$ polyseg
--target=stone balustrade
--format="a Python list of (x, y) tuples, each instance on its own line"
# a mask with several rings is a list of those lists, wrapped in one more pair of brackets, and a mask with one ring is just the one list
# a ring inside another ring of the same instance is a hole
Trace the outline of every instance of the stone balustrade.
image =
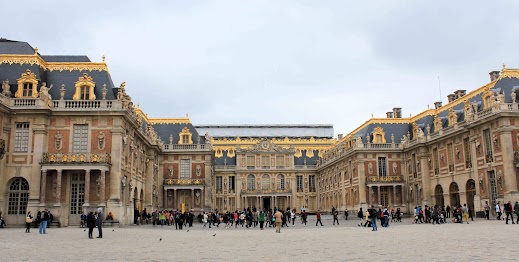
[(285, 194), (291, 194), (292, 192), (292, 190), (288, 188), (284, 188), (286, 189), (244, 189), (241, 190), (241, 195), (266, 195)]
[(203, 179), (164, 179), (163, 181), (164, 185), (205, 185), (205, 180)]
[(88, 163), (111, 164), (111, 155), (108, 153), (51, 153), (45, 152), (43, 155), (41, 164), (73, 164)]
[(404, 180), (403, 176), (367, 176), (366, 179), (366, 184), (381, 183), (403, 183), (404, 181)]
[(189, 151), (212, 150), (212, 148), (211, 144), (166, 144), (164, 145), (163, 146), (163, 150), (167, 152), (170, 151)]

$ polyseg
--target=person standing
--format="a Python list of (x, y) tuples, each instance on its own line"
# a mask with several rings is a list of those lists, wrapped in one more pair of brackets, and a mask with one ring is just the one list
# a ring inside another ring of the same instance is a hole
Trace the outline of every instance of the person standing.
[(318, 223), (320, 223), (322, 227), (323, 225), (321, 221), (321, 214), (319, 209), (316, 214), (317, 222), (316, 220), (316, 225), (317, 227)]
[(336, 209), (333, 214), (333, 224), (334, 226), (336, 221), (338, 226), (339, 224), (338, 216), (338, 212)]
[(501, 208), (499, 204), (500, 204), (498, 201), (495, 207), (495, 211), (497, 215), (497, 220), (501, 220), (501, 217), (502, 213)]
[(448, 205), (446, 208), (446, 218), (449, 218), (450, 216), (451, 211), (451, 207)]
[(96, 220), (96, 218), (93, 212), (90, 212), (87, 216), (86, 221), (86, 225), (88, 228), (88, 237), (89, 239), (93, 239), (92, 233), (95, 226)]
[(27, 214), (26, 219), (26, 233), (30, 233), (30, 224), (32, 223), (33, 217), (31, 213), (31, 212), (30, 210)]
[(282, 221), (282, 217), (283, 217), (282, 213), (278, 210), (274, 215), (275, 219), (275, 223), (276, 233), (280, 233)]
[(359, 218), (359, 222), (358, 226), (360, 227), (363, 223), (363, 219), (364, 215), (362, 208), (362, 206), (358, 212), (357, 217)]
[(102, 238), (102, 223), (103, 219), (102, 208), (98, 208), (97, 213), (96, 225), (98, 228), (98, 232), (99, 236), (96, 238)]
[(490, 207), (488, 203), (488, 201), (485, 201), (484, 209), (485, 211), (485, 216), (488, 221), (489, 219), (490, 211)]
[(519, 202), (516, 201), (514, 207), (514, 211), (516, 215), (517, 219), (516, 223), (519, 224)]
[(377, 212), (374, 207), (373, 204), (370, 209), (368, 209), (369, 214), (369, 218), (371, 221), (372, 231), (377, 231), (377, 227), (376, 223), (377, 217)]
[(41, 212), (40, 218), (39, 233), (42, 234), (46, 234), (47, 223), (49, 219), (48, 209), (45, 209), (45, 210)]
[(296, 209), (294, 208), (290, 213), (292, 224), (294, 227), (295, 219), (296, 213), (295, 215)]
[(465, 203), (462, 209), (463, 219), (464, 220), (465, 220), (467, 224), (469, 224), (468, 220), (469, 218), (468, 209), (466, 204)]
[(265, 213), (261, 210), (259, 214), (258, 219), (261, 231), (262, 229), (263, 231), (263, 228), (265, 220)]
[(505, 204), (506, 220), (506, 224), (508, 224), (509, 216), (510, 216), (512, 223), (513, 224), (515, 224), (513, 217), (513, 207), (511, 203), (511, 201), (509, 201), (509, 202)]

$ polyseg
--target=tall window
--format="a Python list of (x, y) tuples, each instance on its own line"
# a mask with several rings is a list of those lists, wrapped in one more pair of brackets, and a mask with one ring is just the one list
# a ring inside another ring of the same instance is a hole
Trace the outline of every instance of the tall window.
[(262, 185), (262, 189), (264, 190), (268, 190), (270, 187), (270, 176), (266, 174), (265, 173), (262, 177), (261, 183)]
[(77, 153), (80, 152), (87, 152), (88, 150), (88, 125), (83, 124), (79, 125), (80, 124), (75, 124), (73, 127), (73, 152)]
[(491, 139), (490, 129), (486, 129), (484, 130), (484, 134), (486, 153), (486, 161), (489, 162), (493, 162), (492, 142)]
[(23, 178), (17, 178), (11, 182), (9, 189), (8, 196), (8, 214), (14, 215), (19, 214), (21, 215), (26, 213), (29, 193), (29, 186), (27, 181)]
[(88, 86), (82, 86), (81, 88), (80, 99), (83, 100), (89, 100), (90, 98), (90, 87)]
[(282, 174), (278, 174), (277, 179), (278, 189), (281, 190), (285, 190), (285, 176)]
[(263, 169), (269, 169), (270, 167), (270, 162), (269, 164), (270, 160), (269, 162), (270, 157), (267, 155), (262, 155), (261, 158), (261, 165)]
[(32, 97), (33, 85), (32, 83), (24, 83), (23, 86), (23, 96), (26, 97)]
[(247, 168), (250, 169), (254, 169), (255, 167), (255, 156), (247, 156)]
[(216, 176), (216, 191), (217, 193), (221, 193), (222, 191), (223, 186), (222, 181), (222, 176)]
[(298, 192), (302, 192), (303, 190), (303, 176), (299, 175), (298, 175), (296, 179), (297, 179), (297, 190)]
[(447, 144), (447, 151), (448, 159), (449, 172), (453, 172), (454, 170), (454, 160), (453, 145), (454, 144), (451, 143)]
[(471, 163), (471, 158), (469, 138), (468, 137), (463, 139), (464, 149), (464, 153), (465, 157), (466, 167), (469, 168), (472, 166)]
[(187, 179), (191, 178), (190, 171), (190, 160), (188, 159), (181, 159), (180, 162), (180, 179)]
[(229, 176), (228, 179), (229, 183), (228, 184), (228, 190), (230, 191), (234, 191), (235, 189), (235, 176)]
[(283, 168), (284, 166), (284, 157), (283, 155), (279, 156), (280, 155), (276, 156), (276, 167), (279, 168)]
[(386, 157), (378, 157), (378, 175), (381, 176), (387, 176), (387, 170)]
[(247, 177), (247, 190), (255, 190), (255, 176), (253, 174), (249, 174)]
[(182, 142), (182, 144), (188, 144), (190, 143), (189, 136), (187, 135), (183, 135), (181, 136)]
[(310, 175), (309, 178), (309, 191), (312, 192), (316, 192), (315, 176), (316, 175)]
[(26, 152), (28, 151), (29, 131), (29, 123), (16, 123), (14, 149), (15, 152)]

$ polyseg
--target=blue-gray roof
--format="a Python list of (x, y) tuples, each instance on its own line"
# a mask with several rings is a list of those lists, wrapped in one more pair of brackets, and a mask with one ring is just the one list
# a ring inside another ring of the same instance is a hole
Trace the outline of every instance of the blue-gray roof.
[(14, 54), (21, 55), (25, 54), (29, 55), (29, 54), (33, 55), (35, 51), (28, 43), (24, 42), (21, 42), (4, 39), (0, 39), (0, 54)]
[(330, 138), (333, 138), (333, 125), (199, 125), (195, 128), (202, 134), (209, 133), (211, 137), (262, 137), (268, 138), (301, 137)]

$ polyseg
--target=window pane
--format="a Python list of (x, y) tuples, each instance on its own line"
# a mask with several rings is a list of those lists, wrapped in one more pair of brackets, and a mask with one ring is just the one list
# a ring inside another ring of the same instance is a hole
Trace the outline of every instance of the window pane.
[(188, 179), (191, 177), (190, 174), (190, 160), (188, 159), (181, 159), (181, 163), (180, 178), (183, 179)]
[(74, 125), (73, 130), (73, 152), (79, 153), (80, 152), (88, 152), (88, 125)]

